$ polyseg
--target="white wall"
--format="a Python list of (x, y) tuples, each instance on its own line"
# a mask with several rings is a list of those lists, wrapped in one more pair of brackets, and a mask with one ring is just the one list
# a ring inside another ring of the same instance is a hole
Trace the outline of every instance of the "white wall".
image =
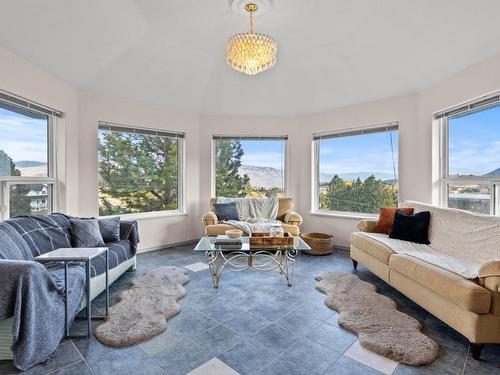
[(208, 209), (208, 201), (211, 195), (211, 134), (237, 134), (288, 135), (288, 161), (289, 195), (295, 198), (297, 211), (303, 214), (305, 221), (302, 230), (334, 233), (336, 245), (348, 246), (350, 235), (358, 219), (310, 215), (311, 191), (311, 135), (317, 132), (368, 125), (397, 120), (400, 126), (399, 168), (400, 172), (400, 198), (432, 202), (432, 113), (475, 97), (500, 89), (500, 55), (469, 68), (415, 94), (355, 105), (323, 113), (294, 117), (204, 116), (173, 111), (137, 101), (108, 97), (87, 92), (79, 92), (70, 86), (7, 51), (0, 49), (0, 88), (64, 111), (67, 130), (67, 205), (69, 213), (84, 216), (97, 216), (97, 121), (105, 121), (156, 128), (185, 131), (186, 135), (186, 172), (187, 215), (140, 220), (141, 249), (145, 250), (201, 237), (203, 231), (200, 221), (201, 214)]
[(199, 207), (200, 173), (199, 133), (199, 116), (195, 115), (165, 110), (159, 107), (140, 102), (127, 99), (113, 98), (81, 91), (79, 105), (80, 112), (78, 137), (81, 147), (81, 154), (79, 166), (81, 193), (79, 198), (80, 216), (98, 216), (98, 165), (97, 152), (98, 142), (97, 138), (98, 122), (105, 121), (148, 128), (180, 131), (185, 132), (186, 170), (186, 184), (185, 188), (187, 207), (187, 215), (182, 215), (158, 217), (143, 219), (138, 219), (141, 240), (139, 248), (140, 251), (155, 249), (163, 245), (187, 241), (199, 238), (202, 231)]

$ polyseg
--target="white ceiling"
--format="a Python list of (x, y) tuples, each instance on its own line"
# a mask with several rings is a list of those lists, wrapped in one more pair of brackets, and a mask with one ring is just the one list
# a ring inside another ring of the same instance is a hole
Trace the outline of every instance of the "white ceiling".
[(170, 109), (211, 114), (288, 115), (322, 111), (345, 105), (414, 92), (500, 51), (499, 0), (274, 0), (272, 9), (256, 19), (255, 31), (270, 34), (278, 43), (278, 61), (275, 67), (264, 73), (250, 78), (226, 67), (224, 55), (225, 43), (233, 33), (247, 31), (247, 19), (242, 15), (233, 13), (225, 0), (3, 0), (0, 12), (0, 45), (80, 88), (107, 94), (153, 102)]

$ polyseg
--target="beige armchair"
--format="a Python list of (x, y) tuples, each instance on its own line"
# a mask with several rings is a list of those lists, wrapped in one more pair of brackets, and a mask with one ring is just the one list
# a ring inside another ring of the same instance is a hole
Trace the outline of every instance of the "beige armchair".
[[(300, 231), (299, 227), (303, 220), (300, 214), (293, 211), (293, 198), (279, 198), (277, 220), (283, 221), (283, 227), (285, 231), (290, 233), (295, 236), (299, 235)], [(235, 227), (231, 225), (223, 223), (219, 223), (217, 216), (214, 211), (214, 205), (218, 199), (215, 198), (211, 198), (210, 205), (211, 210), (204, 214), (202, 218), (202, 221), (205, 226), (205, 235), (210, 236), (224, 235), (227, 229), (235, 229)]]

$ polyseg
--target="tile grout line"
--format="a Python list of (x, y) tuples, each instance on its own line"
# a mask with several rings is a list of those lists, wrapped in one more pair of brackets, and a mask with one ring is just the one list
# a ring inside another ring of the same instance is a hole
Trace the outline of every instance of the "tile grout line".
[(135, 346), (139, 348), (155, 365), (159, 368), (161, 372), (168, 375), (168, 373), (147, 353), (145, 352), (141, 346), (136, 344)]
[(90, 369), (91, 373), (95, 375), (95, 373), (93, 369), (84, 357), (76, 345), (74, 344), (73, 339), (70, 338), (70, 341), (71, 343), (75, 348), (82, 359), (89, 369)]

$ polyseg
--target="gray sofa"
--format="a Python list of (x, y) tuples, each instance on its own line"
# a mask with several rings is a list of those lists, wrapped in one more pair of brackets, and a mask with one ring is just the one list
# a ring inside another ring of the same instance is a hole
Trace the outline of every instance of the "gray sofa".
[[(48, 359), (56, 349), (64, 334), (64, 287), (64, 276), (63, 267), (60, 263), (43, 265), (33, 260), (35, 256), (60, 248), (72, 247), (70, 217), (63, 214), (53, 214), (44, 216), (14, 218), (0, 223), (0, 293), (0, 360), (12, 359), (18, 369), (24, 370)], [(139, 240), (136, 222), (121, 221), (120, 226), (120, 241), (105, 244), (109, 250), (109, 282), (113, 282), (128, 269), (135, 269), (137, 244)], [(75, 264), (69, 268), (68, 283), (69, 296), (68, 301), (70, 322), (78, 312), (85, 307), (84, 289), (85, 279), (83, 267)], [(91, 261), (91, 300), (105, 290), (105, 257), (97, 257)]]

